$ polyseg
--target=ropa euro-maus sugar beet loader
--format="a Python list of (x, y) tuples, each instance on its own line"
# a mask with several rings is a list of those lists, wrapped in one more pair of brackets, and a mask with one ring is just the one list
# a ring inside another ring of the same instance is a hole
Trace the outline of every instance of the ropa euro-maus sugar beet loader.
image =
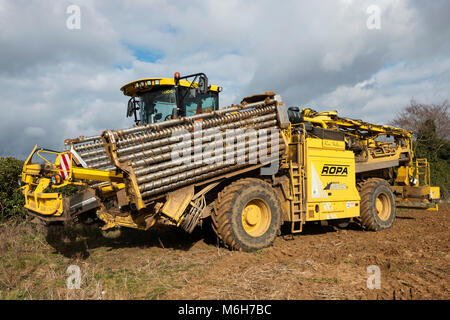
[[(133, 116), (136, 123), (133, 127), (120, 130), (106, 130), (96, 136), (66, 139), (66, 151), (58, 152), (35, 147), (25, 163), (22, 172), (23, 190), (28, 211), (50, 227), (63, 224), (100, 222), (102, 228), (125, 227), (147, 230), (160, 220), (190, 232), (206, 218), (211, 217), (212, 227), (223, 244), (230, 249), (252, 251), (271, 245), (283, 224), (289, 227), (292, 233), (301, 232), (304, 224), (310, 222), (334, 224), (343, 227), (353, 220), (368, 230), (379, 231), (393, 226), (397, 207), (420, 207), (437, 210), (439, 188), (430, 186), (429, 165), (425, 159), (414, 159), (411, 133), (398, 128), (339, 117), (336, 111), (318, 112), (311, 109), (287, 108), (277, 94), (268, 92), (244, 98), (240, 104), (219, 109), (218, 98), (221, 87), (210, 85), (204, 73), (182, 77), (177, 72), (174, 78), (151, 78), (134, 81), (120, 88), (130, 98), (126, 116)], [(84, 189), (73, 197), (65, 198), (57, 190), (68, 185), (80, 186)]]

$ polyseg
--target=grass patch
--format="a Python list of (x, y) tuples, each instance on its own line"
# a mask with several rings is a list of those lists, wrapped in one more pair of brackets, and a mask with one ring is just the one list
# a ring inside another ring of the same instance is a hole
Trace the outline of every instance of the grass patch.
[(167, 292), (167, 288), (163, 286), (156, 286), (152, 288), (151, 289), (146, 295), (145, 298), (149, 300), (153, 300), (158, 299), (165, 295)]
[(329, 278), (327, 277), (322, 277), (320, 278), (312, 278), (312, 280), (314, 283), (323, 284), (336, 284), (340, 283), (340, 279), (336, 277)]

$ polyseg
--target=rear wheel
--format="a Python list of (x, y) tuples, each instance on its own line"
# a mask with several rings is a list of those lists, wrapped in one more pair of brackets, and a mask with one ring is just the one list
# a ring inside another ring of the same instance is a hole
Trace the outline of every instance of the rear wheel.
[(394, 223), (396, 214), (396, 208), (394, 195), (390, 186), (385, 180), (377, 178), (371, 178), (359, 184), (359, 191), (361, 199), (360, 216), (362, 226), (367, 230), (376, 231), (387, 229), (392, 227)]
[(215, 205), (215, 209), (212, 213), (213, 228), (219, 238), (227, 248), (234, 250), (254, 251), (271, 245), (275, 239), (279, 230), (281, 222), (281, 203), (276, 193), (271, 186), (271, 185), (259, 179), (251, 178), (246, 178), (234, 182), (222, 190), (218, 195)]

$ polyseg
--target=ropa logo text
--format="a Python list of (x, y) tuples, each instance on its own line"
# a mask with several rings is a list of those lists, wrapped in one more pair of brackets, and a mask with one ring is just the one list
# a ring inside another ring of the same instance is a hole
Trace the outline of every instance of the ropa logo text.
[(348, 166), (338, 165), (324, 165), (321, 174), (323, 176), (328, 176), (333, 175), (346, 176), (348, 173)]

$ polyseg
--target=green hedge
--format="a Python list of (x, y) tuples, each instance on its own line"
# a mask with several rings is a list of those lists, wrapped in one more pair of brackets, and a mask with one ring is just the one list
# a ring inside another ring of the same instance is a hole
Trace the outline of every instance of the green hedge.
[(19, 187), (18, 180), (20, 179), (23, 161), (10, 157), (0, 157), (0, 221), (3, 221), (7, 219), (22, 219), (26, 217), (26, 210), (24, 207), (24, 197)]

